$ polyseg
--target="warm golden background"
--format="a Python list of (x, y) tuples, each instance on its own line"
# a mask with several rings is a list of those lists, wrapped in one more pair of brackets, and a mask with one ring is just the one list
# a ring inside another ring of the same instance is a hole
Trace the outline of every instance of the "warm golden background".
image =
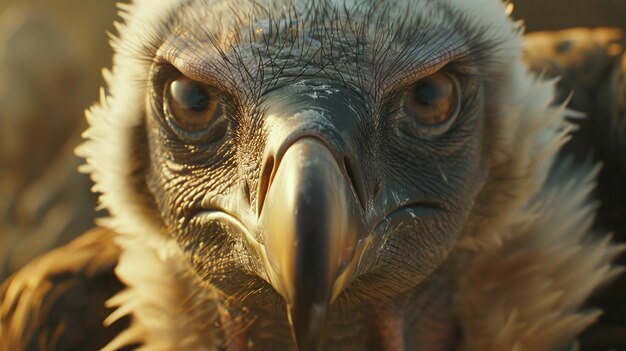
[[(0, 281), (34, 256), (55, 246), (64, 243), (93, 225), (94, 196), (90, 194), (88, 179), (74, 171), (81, 161), (71, 154), (84, 128), (83, 111), (98, 97), (98, 88), (101, 84), (100, 67), (109, 65), (110, 53), (106, 31), (112, 31), (112, 22), (115, 17), (114, 0), (0, 0)], [(545, 29), (559, 29), (578, 26), (613, 26), (626, 28), (626, 0), (517, 0), (514, 14), (516, 18), (524, 19), (529, 31)]]

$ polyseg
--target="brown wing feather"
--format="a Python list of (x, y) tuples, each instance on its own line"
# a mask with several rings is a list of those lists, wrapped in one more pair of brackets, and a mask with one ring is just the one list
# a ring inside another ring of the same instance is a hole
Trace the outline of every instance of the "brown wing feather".
[(34, 261), (7, 280), (0, 288), (0, 351), (35, 350), (97, 350), (105, 345), (126, 326), (126, 320), (107, 328), (103, 327), (103, 320), (112, 312), (104, 306), (106, 300), (124, 287), (116, 277), (113, 271), (119, 256), (119, 249), (111, 239), (113, 233), (103, 229), (94, 229), (65, 246), (50, 252)]

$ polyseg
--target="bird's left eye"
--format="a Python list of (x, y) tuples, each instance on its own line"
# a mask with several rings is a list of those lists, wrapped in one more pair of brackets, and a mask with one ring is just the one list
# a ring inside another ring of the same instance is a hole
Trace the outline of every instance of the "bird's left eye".
[(435, 127), (448, 124), (447, 122), (452, 121), (458, 113), (460, 102), (460, 90), (458, 81), (449, 74), (442, 72), (438, 72), (434, 74), (422, 79), (410, 87), (405, 93), (403, 101), (403, 111), (418, 127)]
[(222, 112), (219, 95), (217, 89), (202, 83), (186, 78), (180, 78), (170, 82), (166, 88), (164, 101), (166, 112), (170, 120), (176, 127), (188, 132), (199, 132), (205, 130), (211, 126), (213, 122), (221, 116)]

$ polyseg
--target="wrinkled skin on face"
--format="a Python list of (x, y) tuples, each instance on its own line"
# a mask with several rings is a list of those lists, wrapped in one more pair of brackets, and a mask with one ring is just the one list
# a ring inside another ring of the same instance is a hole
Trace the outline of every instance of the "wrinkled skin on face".
[[(199, 1), (172, 15), (171, 27), (153, 59), (146, 106), (145, 131), (149, 155), (146, 182), (167, 233), (175, 237), (193, 266), (203, 289), (216, 288), (222, 295), (219, 322), (230, 349), (287, 350), (343, 349), (350, 350), (418, 349), (424, 320), (443, 320), (444, 327), (430, 334), (454, 334), (454, 322), (447, 309), (452, 283), (446, 277), (446, 260), (465, 224), (485, 177), (482, 142), (487, 105), (481, 71), (489, 63), (483, 58), (489, 44), (477, 36), (463, 36), (473, 31), (459, 19), (435, 26), (418, 16), (400, 16), (385, 7), (319, 4), (306, 7), (261, 8), (246, 4), (236, 10)], [(429, 343), (431, 350), (448, 349), (447, 342)]]

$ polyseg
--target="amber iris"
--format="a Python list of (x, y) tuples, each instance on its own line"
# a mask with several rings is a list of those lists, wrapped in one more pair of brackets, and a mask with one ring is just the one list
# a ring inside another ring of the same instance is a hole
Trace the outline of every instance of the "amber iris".
[(221, 115), (220, 101), (218, 91), (214, 88), (208, 85), (186, 78), (181, 78), (172, 81), (167, 88), (165, 97), (166, 109), (171, 119), (178, 127), (191, 132), (201, 131), (207, 129), (212, 123), (216, 119)]
[(405, 93), (403, 107), (405, 113), (420, 124), (428, 126), (433, 126), (445, 123), (456, 115), (460, 103), (459, 100), (460, 95), (458, 82), (450, 75), (442, 72), (438, 72), (434, 74), (422, 79), (410, 87)]

